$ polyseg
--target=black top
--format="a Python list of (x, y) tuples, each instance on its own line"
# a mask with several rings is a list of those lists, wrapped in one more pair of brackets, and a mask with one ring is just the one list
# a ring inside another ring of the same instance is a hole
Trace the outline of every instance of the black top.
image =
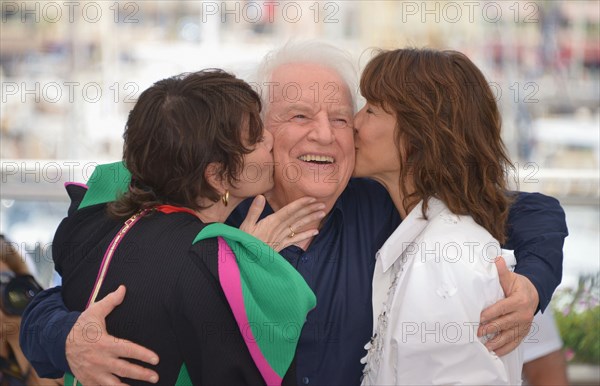
[[(123, 284), (128, 288), (124, 301), (106, 319), (108, 334), (135, 342), (156, 352), (160, 358), (160, 364), (149, 367), (158, 372), (161, 385), (174, 384), (184, 362), (194, 385), (265, 384), (263, 379), (252, 359), (218, 280), (217, 261), (218, 244), (215, 238), (191, 244), (204, 225), (197, 217), (187, 213), (168, 214), (154, 212), (144, 217), (131, 228), (116, 250), (104, 282), (98, 295), (96, 302)], [(63, 296), (66, 306), (71, 310), (83, 311), (93, 288), (105, 250), (122, 226), (122, 221), (113, 220), (106, 215), (106, 204), (96, 205), (74, 211), (83, 197), (86, 189), (76, 188), (81, 190), (71, 195), (74, 201), (68, 217), (63, 220), (56, 233), (53, 245), (56, 269), (63, 277)], [(295, 384), (294, 363), (284, 379), (283, 384)], [(95, 326), (85, 326), (87, 339), (96, 339), (97, 333)], [(128, 379), (121, 380), (133, 386), (146, 383)]]

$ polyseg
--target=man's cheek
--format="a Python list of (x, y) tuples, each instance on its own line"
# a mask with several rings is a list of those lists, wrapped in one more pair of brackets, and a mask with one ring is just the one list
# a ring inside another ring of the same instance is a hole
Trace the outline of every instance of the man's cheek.
[(287, 121), (287, 117), (279, 116), (273, 116), (265, 119), (264, 123), (265, 129), (269, 130), (273, 135), (276, 135), (274, 134), (280, 132), (285, 128)]

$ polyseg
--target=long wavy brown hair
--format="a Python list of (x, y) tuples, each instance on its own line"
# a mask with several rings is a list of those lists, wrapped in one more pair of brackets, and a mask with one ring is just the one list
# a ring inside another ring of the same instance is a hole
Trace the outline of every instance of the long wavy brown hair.
[[(394, 113), (397, 118), (395, 133), (396, 145), (399, 153), (401, 174), (399, 182), (405, 210), (423, 199), (423, 215), (425, 216), (429, 198), (434, 197), (441, 199), (454, 214), (469, 215), (502, 243), (506, 239), (505, 230), (511, 199), (507, 193), (507, 171), (512, 167), (504, 144), (501, 138), (501, 118), (495, 97), (482, 73), (468, 57), (457, 51), (439, 51), (427, 49), (400, 49), (378, 53), (368, 64), (363, 72), (360, 84), (361, 92), (368, 102), (378, 105), (389, 113)], [(414, 191), (408, 191), (411, 182)]]

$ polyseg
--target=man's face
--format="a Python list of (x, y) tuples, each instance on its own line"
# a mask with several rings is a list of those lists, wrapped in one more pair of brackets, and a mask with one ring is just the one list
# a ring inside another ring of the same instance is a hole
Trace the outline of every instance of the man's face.
[(346, 85), (336, 72), (317, 64), (307, 63), (284, 64), (273, 73), (269, 104), (266, 108), (265, 126), (274, 136), (275, 186), (272, 196), (277, 205), (284, 205), (300, 197), (309, 196), (315, 197), (323, 201), (335, 201), (345, 188), (353, 171), (355, 156), (353, 136), (353, 112), (351, 95)]

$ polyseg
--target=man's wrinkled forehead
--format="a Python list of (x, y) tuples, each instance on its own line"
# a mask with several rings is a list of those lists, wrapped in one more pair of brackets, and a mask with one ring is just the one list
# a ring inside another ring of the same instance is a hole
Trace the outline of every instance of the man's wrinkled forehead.
[[(323, 104), (315, 102), (309, 98), (296, 101), (286, 101), (282, 99), (273, 102), (271, 106), (275, 114), (283, 116), (288, 115), (303, 114), (301, 113), (313, 114), (318, 112), (323, 108)], [(336, 102), (334, 103), (327, 103), (325, 104), (327, 112), (331, 115), (343, 116), (349, 118), (353, 118), (354, 111), (350, 103), (340, 103)]]
[(280, 66), (274, 70), (270, 82), (265, 83), (269, 97), (269, 102), (282, 101), (293, 103), (293, 102), (336, 104), (347, 106), (353, 110), (352, 101), (352, 96), (349, 87), (336, 70), (316, 63), (288, 63)]

